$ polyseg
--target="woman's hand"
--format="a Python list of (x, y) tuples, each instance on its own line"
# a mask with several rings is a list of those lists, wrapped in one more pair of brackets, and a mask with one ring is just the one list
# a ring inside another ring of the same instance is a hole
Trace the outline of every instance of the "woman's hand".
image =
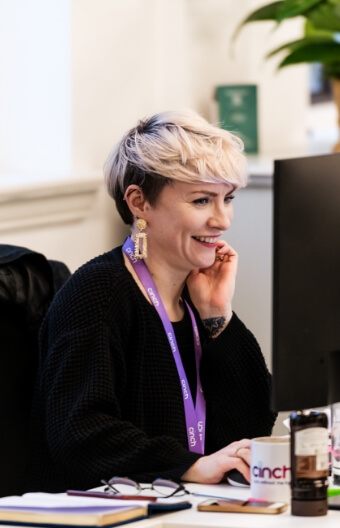
[(181, 479), (187, 481), (208, 484), (215, 484), (222, 481), (226, 473), (232, 469), (236, 469), (250, 482), (250, 439), (243, 439), (243, 440), (235, 442), (211, 455), (201, 457), (182, 475)]
[(209, 268), (192, 270), (187, 279), (187, 284), (191, 298), (203, 322), (211, 337), (216, 337), (228, 324), (232, 316), (232, 299), (234, 294), (238, 260), (238, 256), (231, 246), (224, 241), (220, 241), (217, 248), (215, 261)]

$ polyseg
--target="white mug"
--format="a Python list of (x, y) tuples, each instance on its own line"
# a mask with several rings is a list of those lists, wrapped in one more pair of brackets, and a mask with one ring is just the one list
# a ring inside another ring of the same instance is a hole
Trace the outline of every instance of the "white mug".
[(270, 437), (262, 437), (251, 439), (251, 497), (253, 498), (271, 501), (283, 501), (289, 503), (291, 498), (291, 492), (290, 483), (291, 479), (290, 448), (290, 436), (274, 436)]

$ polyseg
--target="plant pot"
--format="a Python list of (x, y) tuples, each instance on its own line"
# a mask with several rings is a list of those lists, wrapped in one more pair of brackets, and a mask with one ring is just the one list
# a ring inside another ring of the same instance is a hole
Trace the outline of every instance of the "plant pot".
[[(336, 78), (332, 78), (331, 82), (332, 86), (332, 88), (333, 98), (337, 108), (338, 114), (338, 121), (339, 131), (340, 129), (340, 79)], [(340, 152), (340, 138), (339, 140), (333, 147), (333, 152)]]

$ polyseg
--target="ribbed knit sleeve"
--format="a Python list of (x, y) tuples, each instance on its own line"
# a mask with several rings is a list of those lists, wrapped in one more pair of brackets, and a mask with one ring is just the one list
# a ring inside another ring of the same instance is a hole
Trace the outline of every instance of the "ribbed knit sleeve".
[(204, 353), (201, 364), (201, 377), (207, 404), (207, 425), (206, 452), (211, 453), (236, 440), (271, 434), (277, 414), (271, 410), (271, 376), (267, 368), (260, 348), (255, 338), (235, 314), (234, 314), (228, 326), (219, 336), (204, 347)]

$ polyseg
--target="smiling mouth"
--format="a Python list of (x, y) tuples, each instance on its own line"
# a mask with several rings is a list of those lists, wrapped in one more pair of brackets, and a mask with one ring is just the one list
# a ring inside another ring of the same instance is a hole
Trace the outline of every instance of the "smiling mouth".
[(212, 244), (217, 242), (218, 238), (219, 237), (209, 237), (197, 236), (193, 236), (192, 238), (201, 242)]

